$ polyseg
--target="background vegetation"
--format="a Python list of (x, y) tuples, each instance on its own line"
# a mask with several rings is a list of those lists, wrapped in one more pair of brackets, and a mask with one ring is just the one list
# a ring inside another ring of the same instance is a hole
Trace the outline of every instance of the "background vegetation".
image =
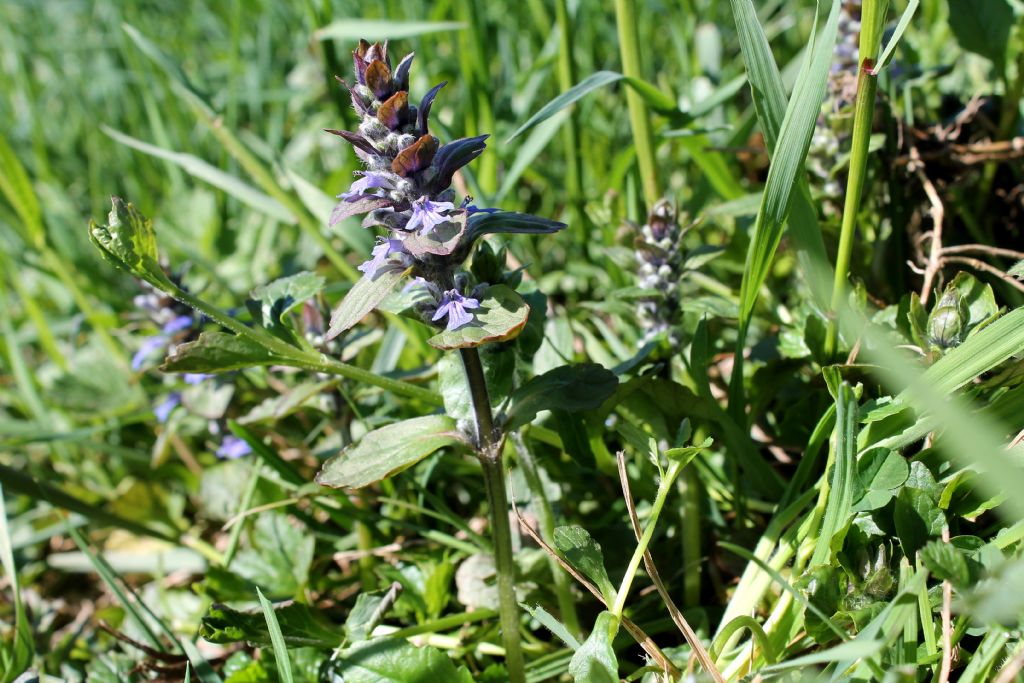
[[(570, 225), (563, 233), (508, 241), (509, 264), (547, 298), (540, 350), (498, 378), (510, 387), (571, 361), (593, 361), (617, 373), (620, 387), (596, 410), (546, 412), (509, 441), (511, 495), (528, 521), (598, 585), (604, 571), (618, 584), (636, 544), (614, 454), (620, 451), (640, 522), (658, 521), (649, 549), (675, 607), (669, 607), (641, 569), (624, 611), (683, 672), (694, 652), (676, 625), (685, 616), (725, 678), (803, 676), (813, 665), (835, 679), (1011, 681), (1024, 663), (1022, 406), (1023, 288), (1011, 274), (1022, 250), (1024, 33), (1020, 0), (922, 0), (904, 32), (897, 25), (908, 4), (894, 0), (879, 43), (898, 41), (859, 139), (852, 136), (856, 71), (836, 69), (822, 92), (811, 85), (835, 61), (827, 4), (790, 0), (747, 2), (450, 1), (356, 2), (11, 0), (0, 5), (0, 481), (3, 500), (0, 680), (13, 681), (30, 666), (46, 680), (359, 681), (504, 680), (482, 485), (476, 460), (447, 450), (357, 494), (321, 489), (312, 480), (323, 461), (372, 428), (437, 411), (444, 374), (426, 326), (380, 314), (328, 350), (348, 363), (424, 390), (405, 396), (334, 376), (284, 368), (248, 368), (195, 386), (158, 370), (159, 352), (133, 370), (131, 358), (159, 329), (136, 299), (144, 287), (97, 256), (85, 225), (110, 210), (110, 194), (127, 198), (155, 222), (162, 257), (189, 290), (245, 319), (252, 289), (307, 270), (325, 278), (310, 296), (326, 312), (347, 290), (373, 239), (355, 223), (326, 228), (334, 196), (348, 187), (359, 164), (348, 146), (322, 129), (352, 127), (356, 119), (333, 76), (350, 73), (349, 52), (359, 38), (391, 38), (394, 52), (417, 51), (413, 91), (448, 81), (432, 112), (444, 140), (490, 132), (489, 148), (455, 183), (478, 204), (557, 218)], [(528, 680), (593, 680), (568, 667), (603, 607), (515, 524)], [(638, 311), (637, 228), (659, 196), (674, 200), (687, 223), (674, 333), (650, 339)], [(612, 644), (618, 675), (653, 681), (661, 667), (624, 631)], [(708, 439), (711, 445), (692, 460), (655, 508), (661, 464), (671, 448)], [(370, 633), (426, 648), (359, 653)], [(864, 183), (863, 200), (842, 208), (850, 176)], [(836, 261), (844, 287), (830, 306), (827, 294)], [(843, 213), (850, 221), (849, 266), (842, 267)], [(866, 152), (863, 172), (849, 155), (856, 143)], [(838, 42), (857, 40), (850, 26), (838, 24)], [(284, 317), (308, 332), (298, 306)], [(552, 100), (551, 116), (523, 129)], [(785, 87), (773, 90), (772, 56)], [(808, 124), (806, 160), (798, 121)], [(162, 416), (172, 394), (183, 404)]]

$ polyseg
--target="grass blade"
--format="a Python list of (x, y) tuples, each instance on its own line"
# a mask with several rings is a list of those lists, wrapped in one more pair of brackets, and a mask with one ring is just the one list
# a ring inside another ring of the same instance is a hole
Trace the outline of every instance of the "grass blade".
[(7, 522), (6, 507), (2, 485), (0, 485), (0, 561), (12, 593), (14, 612), (14, 635), (10, 653), (1, 650), (6, 668), (0, 681), (9, 683), (19, 677), (31, 664), (34, 654), (34, 645), (32, 633), (22, 599), (19, 580), (13, 554), (11, 539)]
[(282, 632), (271, 603), (266, 599), (257, 586), (257, 593), (267, 624), (280, 680), (284, 683), (293, 683), (292, 673), (290, 660)]
[(835, 456), (832, 468), (832, 476), (827, 493), (828, 497), (821, 529), (810, 563), (812, 566), (826, 563), (830, 558), (834, 537), (838, 534), (844, 535), (844, 529), (849, 518), (853, 502), (857, 447), (856, 431), (858, 423), (858, 405), (852, 390), (846, 382), (840, 385), (836, 401), (836, 435)]
[(434, 33), (463, 30), (468, 26), (460, 22), (403, 21), (345, 18), (335, 20), (314, 32), (313, 37), (318, 40), (330, 40), (355, 41), (362, 39), (376, 41), (406, 39)]

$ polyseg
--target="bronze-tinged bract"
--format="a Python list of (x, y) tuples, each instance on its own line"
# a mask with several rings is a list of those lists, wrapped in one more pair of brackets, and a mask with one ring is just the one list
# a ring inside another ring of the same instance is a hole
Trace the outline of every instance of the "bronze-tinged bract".
[(397, 130), (409, 119), (408, 94), (406, 91), (399, 91), (393, 95), (380, 106), (377, 113), (377, 119), (389, 129), (393, 131)]
[(393, 89), (391, 71), (387, 64), (383, 61), (379, 60), (374, 60), (368, 64), (364, 74), (365, 84), (370, 90), (377, 100), (386, 100), (392, 93)]
[(391, 167), (392, 171), (401, 177), (407, 177), (430, 166), (438, 149), (438, 139), (428, 134), (421, 137), (412, 144), (400, 151), (392, 162)]

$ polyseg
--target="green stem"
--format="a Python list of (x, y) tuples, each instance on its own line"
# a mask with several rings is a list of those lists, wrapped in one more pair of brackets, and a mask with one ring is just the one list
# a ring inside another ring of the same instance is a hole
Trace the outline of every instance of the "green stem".
[(490, 508), (492, 537), (499, 599), (499, 612), (503, 642), (506, 652), (506, 665), (511, 683), (525, 683), (525, 670), (519, 631), (519, 611), (515, 591), (515, 565), (513, 556), (503, 461), (499, 438), (495, 428), (485, 376), (479, 352), (476, 348), (463, 348), (460, 352), (470, 391), (477, 426), (478, 456), (482, 466), (485, 485)]
[[(518, 460), (526, 479), (533, 501), (538, 504), (535, 507), (541, 534), (545, 541), (554, 546), (554, 516), (550, 502), (545, 492), (536, 461), (532, 453), (518, 433), (512, 436), (518, 456)], [(579, 638), (582, 634), (575, 599), (572, 593), (568, 573), (563, 570), (556, 559), (549, 556), (548, 561), (552, 576), (553, 587), (562, 621), (568, 630)]]
[(630, 561), (616, 596), (611, 612), (620, 622), (625, 607), (625, 603), (631, 586), (647, 548), (652, 538), (660, 515), (673, 484), (684, 466), (677, 461), (673, 461), (662, 478), (652, 507), (647, 525)]
[[(659, 196), (656, 174), (654, 147), (650, 124), (645, 103), (638, 93), (632, 88), (627, 88), (626, 95), (634, 141), (637, 153), (644, 196), (648, 206), (652, 206)], [(636, 20), (637, 11), (633, 0), (616, 0), (615, 5), (623, 73), (627, 78), (642, 79)]]
[(443, 400), (439, 394), (403, 381), (382, 376), (365, 369), (338, 361), (318, 352), (299, 349), (258, 328), (249, 327), (217, 308), (170, 283), (163, 283), (163, 289), (174, 298), (194, 308), (219, 324), (241, 336), (249, 339), (277, 355), (274, 363), (334, 375), (375, 386), (401, 396), (421, 400), (431, 405), (443, 406)]
[(882, 21), (887, 8), (888, 0), (865, 0), (862, 12), (862, 28), (859, 47), (860, 63), (848, 179), (844, 204), (830, 310), (831, 312), (825, 345), (825, 354), (830, 357), (835, 354), (838, 343), (838, 328), (837, 311), (845, 298), (855, 231), (865, 179), (877, 87), (877, 75), (874, 71), (880, 45)]

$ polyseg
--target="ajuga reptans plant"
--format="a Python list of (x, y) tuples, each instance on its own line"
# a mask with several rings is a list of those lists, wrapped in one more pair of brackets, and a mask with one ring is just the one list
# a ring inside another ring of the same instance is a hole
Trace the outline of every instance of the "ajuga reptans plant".
[[(316, 479), (322, 485), (349, 490), (368, 486), (417, 463), (441, 448), (470, 450), (480, 461), (489, 503), (505, 662), (511, 682), (524, 681), (502, 451), (507, 433), (531, 421), (540, 409), (594, 409), (616, 390), (617, 377), (597, 365), (563, 366), (514, 388), (504, 385), (493, 404), (479, 347), (489, 344), (529, 360), (541, 344), (544, 297), (538, 291), (529, 294), (538, 314), (515, 289), (523, 282), (522, 270), (504, 271), (504, 248), (493, 249), (479, 238), (490, 233), (553, 233), (565, 227), (563, 223), (523, 214), (475, 207), (469, 198), (457, 198), (451, 186), (456, 173), (484, 151), (486, 135), (441, 143), (431, 130), (429, 116), (433, 100), (444, 84), (434, 87), (416, 104), (410, 103), (408, 90), (411, 53), (393, 66), (386, 46), (362, 41), (354, 52), (355, 78), (345, 84), (360, 119), (357, 131), (331, 131), (351, 143), (365, 167), (339, 197), (331, 224), (363, 214), (363, 226), (380, 233), (376, 244), (358, 269), (361, 275), (335, 308), (326, 331), (307, 305), (301, 326), (288, 311), (320, 294), (326, 278), (314, 273), (296, 273), (255, 289), (240, 318), (190, 293), (162, 269), (153, 225), (131, 204), (115, 197), (107, 226), (90, 222), (90, 238), (105, 258), (219, 326), (173, 348), (161, 367), (166, 372), (222, 374), (253, 366), (289, 366), (371, 385), (415, 401), (423, 414), (369, 432), (324, 463)], [(438, 393), (340, 361), (335, 352), (345, 347), (346, 332), (378, 307), (413, 318), (434, 329), (429, 343), (440, 350), (458, 350), (462, 368), (456, 390), (442, 389), (447, 414), (437, 414)], [(558, 400), (553, 389), (575, 383), (585, 384), (574, 406)], [(491, 406), (500, 404), (505, 408), (496, 416)]]

